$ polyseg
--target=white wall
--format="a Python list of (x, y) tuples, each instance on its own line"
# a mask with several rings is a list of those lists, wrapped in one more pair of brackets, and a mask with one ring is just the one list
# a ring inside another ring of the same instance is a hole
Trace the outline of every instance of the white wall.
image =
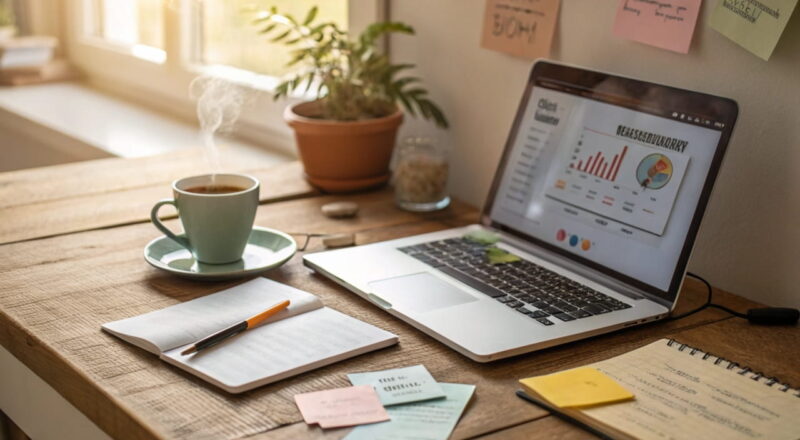
[[(732, 98), (740, 104), (740, 117), (703, 224), (689, 269), (706, 277), (713, 285), (770, 305), (800, 306), (800, 171), (800, 122), (800, 12), (795, 12), (769, 63), (761, 60), (710, 28), (707, 20), (717, 0), (705, 0), (689, 55), (682, 55), (614, 37), (611, 32), (617, 0), (563, 0), (551, 58), (594, 68)], [(416, 28), (416, 37), (394, 36), (391, 46), (393, 60), (418, 63), (418, 72), (450, 118), (452, 126), (448, 133), (437, 133), (440, 140), (452, 147), (452, 194), (477, 206), (484, 201), (532, 62), (483, 49), (479, 46), (484, 0), (395, 0), (391, 2), (390, 19), (408, 22)], [(432, 127), (409, 119), (403, 129), (403, 134), (432, 134)]]

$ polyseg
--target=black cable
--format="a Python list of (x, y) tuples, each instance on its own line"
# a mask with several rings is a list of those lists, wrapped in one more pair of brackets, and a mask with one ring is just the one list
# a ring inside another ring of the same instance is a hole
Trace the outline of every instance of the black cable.
[(700, 276), (693, 273), (686, 274), (702, 282), (707, 287), (707, 297), (705, 303), (693, 310), (677, 315), (672, 316), (667, 319), (672, 320), (681, 319), (703, 310), (709, 307), (713, 307), (724, 311), (736, 317), (748, 320), (751, 324), (772, 325), (795, 325), (800, 319), (800, 310), (789, 308), (779, 308), (773, 307), (749, 309), (746, 314), (735, 311), (725, 306), (712, 303), (713, 289), (709, 282)]
[(727, 307), (718, 304), (714, 304), (712, 303), (707, 306), (712, 307), (720, 309), (728, 313), (737, 317), (745, 319), (749, 319), (747, 314), (742, 314), (744, 313), (737, 312)]
[[(711, 301), (712, 301), (713, 289), (709, 282), (702, 277), (691, 272), (687, 272), (687, 275), (696, 279), (702, 282), (706, 286), (707, 290), (707, 295), (706, 302), (702, 305), (695, 309), (681, 314), (672, 316), (667, 319), (674, 320), (681, 319), (701, 311), (711, 306), (712, 306)], [(731, 312), (738, 316), (737, 312)]]

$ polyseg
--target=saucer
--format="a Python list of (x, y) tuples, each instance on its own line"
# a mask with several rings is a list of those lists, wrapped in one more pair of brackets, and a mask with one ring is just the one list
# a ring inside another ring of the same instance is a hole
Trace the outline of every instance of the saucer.
[(154, 239), (144, 249), (145, 260), (151, 265), (157, 268), (185, 278), (208, 280), (223, 280), (251, 276), (282, 265), (295, 254), (297, 247), (295, 240), (290, 236), (282, 232), (272, 229), (254, 226), (241, 259), (235, 262), (224, 264), (206, 264), (196, 261), (189, 251), (165, 236)]

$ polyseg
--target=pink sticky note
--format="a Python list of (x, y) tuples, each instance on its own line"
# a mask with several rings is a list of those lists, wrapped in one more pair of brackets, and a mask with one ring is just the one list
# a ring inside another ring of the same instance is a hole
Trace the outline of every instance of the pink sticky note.
[(697, 18), (702, 0), (676, 0), (664, 1), (642, 0), (619, 0), (613, 34), (617, 36), (665, 49), (681, 53), (688, 53)]
[(369, 385), (363, 385), (299, 394), (294, 396), (297, 405), (306, 423), (311, 424), (317, 423), (322, 428), (330, 428), (350, 426), (380, 422), (389, 420), (389, 417), (373, 387)]

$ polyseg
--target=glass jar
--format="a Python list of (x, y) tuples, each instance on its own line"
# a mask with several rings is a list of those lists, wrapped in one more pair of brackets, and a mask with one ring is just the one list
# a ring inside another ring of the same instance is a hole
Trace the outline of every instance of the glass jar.
[(420, 137), (409, 137), (399, 146), (393, 177), (396, 204), (402, 209), (418, 212), (425, 212), (443, 209), (449, 205), (450, 199), (447, 194), (448, 160), (447, 150), (438, 146), (436, 141), (430, 138)]

